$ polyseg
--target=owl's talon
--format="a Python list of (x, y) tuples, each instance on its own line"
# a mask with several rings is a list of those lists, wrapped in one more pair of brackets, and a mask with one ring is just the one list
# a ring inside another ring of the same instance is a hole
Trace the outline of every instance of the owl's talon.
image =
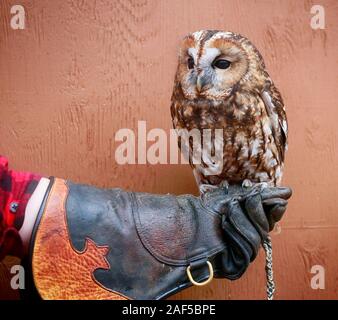
[(252, 180), (246, 179), (242, 182), (242, 187), (245, 188), (249, 188), (253, 186), (253, 183), (250, 181)]
[(223, 181), (219, 184), (219, 187), (227, 189), (229, 188), (229, 184), (228, 181), (225, 180)]

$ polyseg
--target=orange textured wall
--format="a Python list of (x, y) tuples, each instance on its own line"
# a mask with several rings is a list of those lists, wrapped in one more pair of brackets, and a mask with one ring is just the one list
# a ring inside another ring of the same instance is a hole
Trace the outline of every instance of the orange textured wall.
[[(137, 120), (146, 120), (148, 128), (171, 128), (169, 107), (179, 41), (186, 33), (200, 29), (224, 29), (242, 33), (254, 42), (263, 55), (271, 75), (282, 92), (287, 108), (290, 130), (290, 135), (284, 183), (293, 187), (294, 193), (280, 231), (273, 233), (275, 272), (277, 284), (277, 299), (310, 298), (338, 298), (338, 161), (337, 96), (338, 2), (334, 0), (321, 0), (326, 16), (325, 30), (314, 30), (310, 27), (311, 7), (319, 1), (226, 0), (162, 0), (117, 0), (111, 1), (67, 0), (0, 0), (0, 154), (7, 155), (13, 168), (38, 172), (105, 187), (118, 186), (139, 191), (162, 193), (197, 193), (190, 167), (182, 165), (117, 165), (114, 156), (115, 149), (114, 134), (120, 128), (137, 128)], [(256, 299), (265, 298), (264, 257), (262, 253), (241, 280), (233, 282), (217, 280), (207, 287), (190, 289), (178, 294), (174, 298)], [(26, 29), (13, 31), (10, 26), (10, 7), (15, 4), (22, 4), (26, 11)], [(310, 285), (312, 265), (322, 265), (325, 269), (325, 290), (313, 290)]]

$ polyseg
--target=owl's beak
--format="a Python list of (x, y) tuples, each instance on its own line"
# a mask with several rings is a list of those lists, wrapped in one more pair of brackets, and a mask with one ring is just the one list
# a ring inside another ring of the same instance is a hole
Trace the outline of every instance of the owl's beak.
[(196, 88), (198, 92), (201, 92), (203, 88), (206, 84), (206, 80), (204, 76), (199, 75), (197, 78), (196, 84)]

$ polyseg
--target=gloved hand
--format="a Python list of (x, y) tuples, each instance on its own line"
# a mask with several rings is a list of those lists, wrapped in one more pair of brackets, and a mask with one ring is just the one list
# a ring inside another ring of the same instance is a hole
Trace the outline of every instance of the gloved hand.
[(281, 219), (287, 207), (287, 201), (291, 196), (292, 192), (290, 188), (286, 187), (265, 187), (255, 186), (247, 188), (235, 185), (222, 189), (217, 189), (201, 196), (205, 205), (214, 211), (222, 214), (222, 227), (229, 246), (223, 253), (218, 262), (220, 271), (218, 275), (226, 277), (230, 279), (236, 279), (243, 274), (249, 264), (257, 255), (259, 248), (263, 241), (267, 239), (269, 231), (273, 230), (275, 223)]
[[(189, 195), (180, 196), (130, 192), (119, 189), (102, 189), (89, 186), (76, 184), (56, 178), (51, 180), (51, 189), (41, 209), (32, 239), (32, 260), (35, 282), (42, 297), (50, 299), (95, 299), (99, 298), (116, 299), (116, 294), (135, 299), (162, 299), (193, 284), (200, 285), (204, 280), (210, 281), (213, 276), (235, 279), (240, 277), (257, 254), (259, 247), (276, 221), (280, 219), (284, 212), (291, 192), (288, 188), (243, 188), (234, 186), (213, 190), (200, 197)], [(57, 263), (58, 267), (51, 271), (50, 266)], [(55, 290), (61, 286), (63, 290)]]

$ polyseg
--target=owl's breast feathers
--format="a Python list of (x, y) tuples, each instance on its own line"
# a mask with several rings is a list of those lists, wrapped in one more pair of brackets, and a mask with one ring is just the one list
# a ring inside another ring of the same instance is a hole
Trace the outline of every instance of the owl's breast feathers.
[[(171, 111), (174, 128), (191, 130), (196, 128), (200, 130), (207, 129), (223, 129), (224, 146), (223, 151), (223, 166), (222, 173), (217, 176), (201, 176), (201, 183), (218, 184), (226, 179), (229, 183), (237, 183), (249, 178), (252, 182), (267, 182), (273, 185), (278, 185), (281, 181), (287, 137), (287, 121), (282, 99), (278, 91), (270, 82), (263, 92), (236, 91), (230, 97), (223, 101), (218, 101), (206, 99), (199, 99), (189, 100), (184, 97), (180, 89), (176, 87), (172, 99)], [(191, 164), (194, 168), (199, 166)]]

